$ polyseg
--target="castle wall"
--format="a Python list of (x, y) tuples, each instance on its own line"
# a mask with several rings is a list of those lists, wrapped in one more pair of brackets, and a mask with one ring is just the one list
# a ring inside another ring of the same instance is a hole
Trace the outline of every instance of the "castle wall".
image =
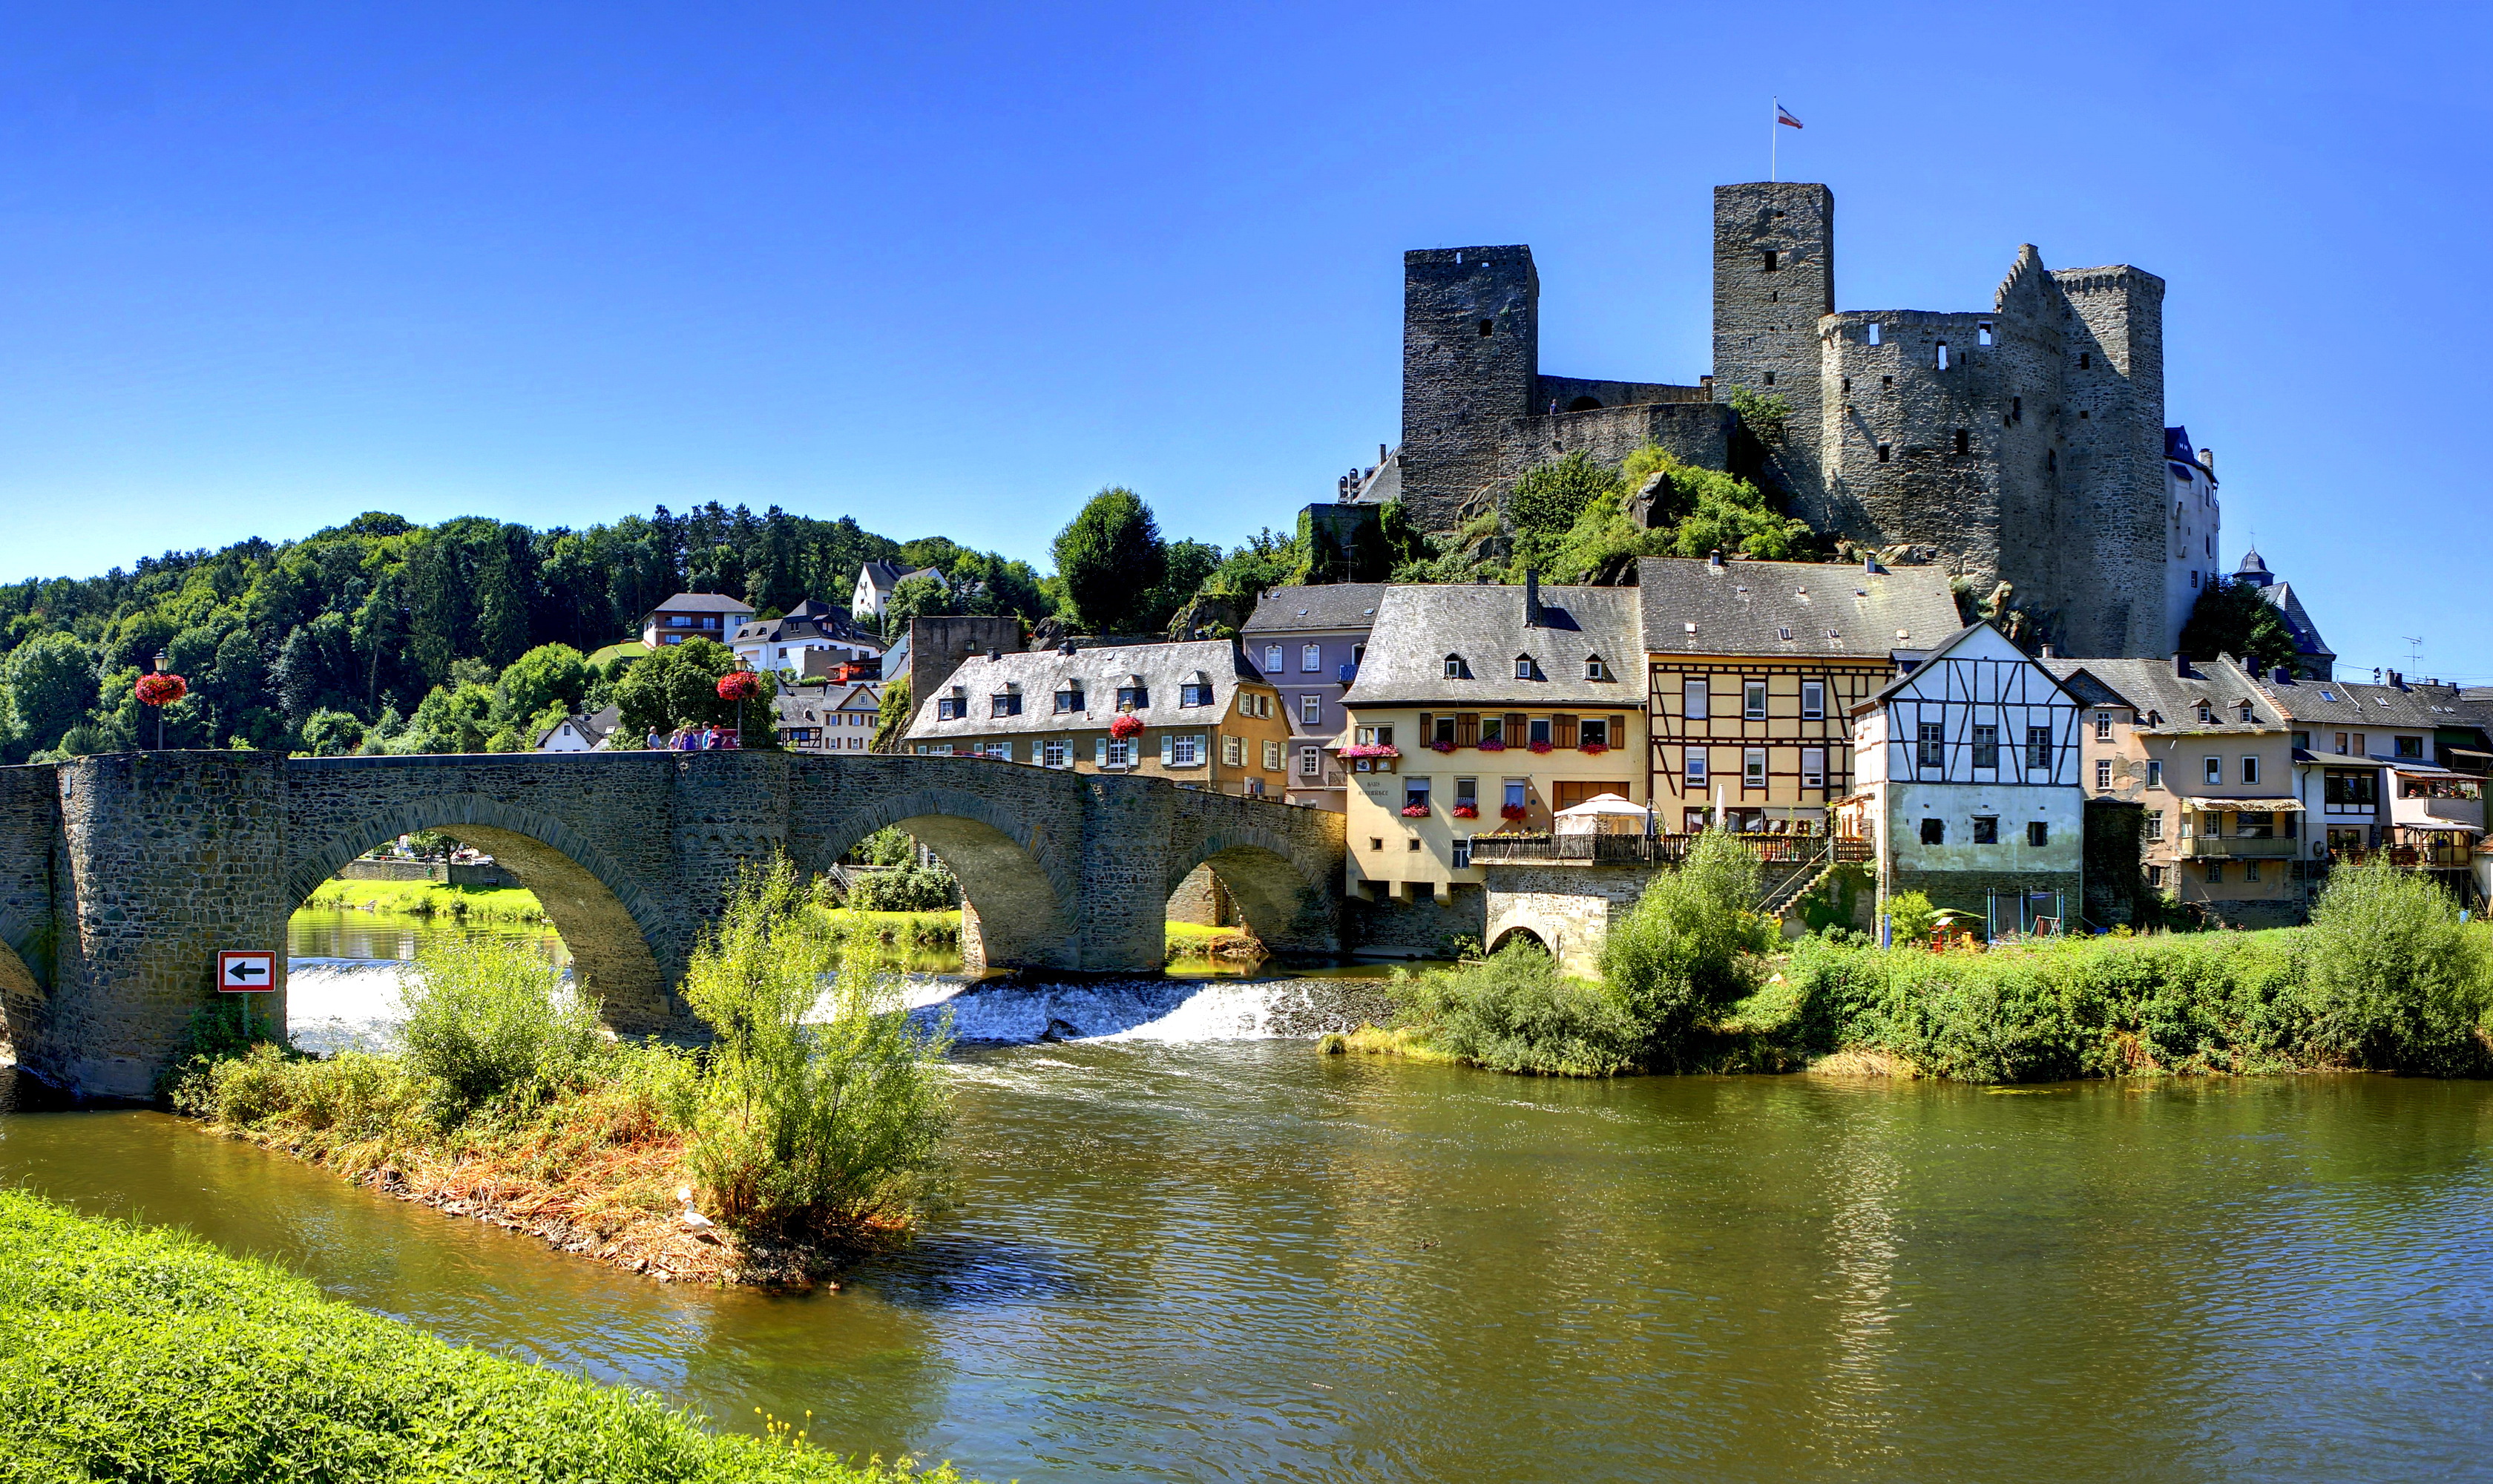
[(2068, 405), (2059, 428), (2065, 443), (2067, 519), (2084, 537), (2086, 591), (2067, 608), (2061, 630), (2071, 655), (2153, 657), (2163, 652), (2166, 547), (2161, 279), (2131, 266), (2057, 271), (2051, 275), (2072, 314), (2060, 367)]
[[(1815, 528), (1876, 545), (1925, 544), (1938, 548), (1944, 565), (1987, 588), (1999, 567), (2001, 416), (1995, 409), (2006, 406), (1996, 356), (1996, 318), (1988, 315), (1882, 311), (1835, 314), (1822, 320), (1820, 464), (1825, 472), (1821, 499), (1795, 507)], [(1982, 346), (1984, 327), (1993, 327), (1995, 346)], [(1937, 365), (1944, 345), (1949, 365)], [(1879, 344), (1869, 343), (1875, 325)]]
[(1577, 400), (1589, 397), (1606, 409), (1650, 403), (1700, 403), (1714, 401), (1711, 384), (1689, 386), (1544, 376), (1538, 378), (1532, 411), (1547, 415), (1555, 402), (1557, 411), (1585, 410), (1571, 407)]

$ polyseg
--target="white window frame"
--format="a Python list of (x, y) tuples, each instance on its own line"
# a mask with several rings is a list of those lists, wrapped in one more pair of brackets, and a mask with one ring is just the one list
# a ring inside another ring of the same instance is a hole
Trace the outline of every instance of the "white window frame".
[(1690, 787), (1701, 787), (1709, 784), (1709, 749), (1702, 746), (1688, 746), (1683, 749), (1683, 774)]
[(1268, 772), (1282, 772), (1284, 767), (1283, 745), (1278, 740), (1265, 739), (1262, 743), (1262, 769)]
[(2095, 763), (2095, 786), (2098, 791), (2108, 791), (2112, 786), (2112, 763), (2110, 759), (2098, 759)]
[(1303, 645), (1301, 658), (1301, 669), (1303, 673), (1320, 673), (1322, 669), (1321, 645), (1311, 643)]
[(2217, 756), (2208, 756), (2203, 759), (2204, 780), (2207, 784), (2221, 786), (2224, 781), (2224, 772), (2223, 760)]
[(1301, 760), (1300, 776), (1308, 779), (1320, 779), (1322, 775), (1321, 757), (1320, 749), (1313, 747), (1301, 748)]
[(1768, 682), (1762, 680), (1743, 681), (1742, 720), (1763, 720), (1767, 718), (1768, 707)]
[(1806, 789), (1822, 789), (1825, 785), (1825, 748), (1804, 748), (1801, 753), (1802, 771), (1802, 787)]
[(1824, 685), (1822, 681), (1809, 681), (1801, 682), (1801, 715), (1804, 720), (1823, 720), (1825, 715), (1824, 701)]
[(2260, 758), (2255, 755), (2244, 755), (2241, 759), (2241, 782), (2246, 785), (2256, 785), (2261, 782), (2260, 772)]
[(1763, 747), (1749, 747), (1744, 749), (1742, 783), (1744, 788), (1765, 788), (1767, 784), (1767, 749)]
[(1302, 725), (1316, 726), (1322, 723), (1322, 697), (1312, 693), (1303, 693), (1300, 698), (1300, 721)]
[(1284, 648), (1278, 644), (1268, 644), (1265, 648), (1265, 661), (1264, 668), (1269, 672), (1278, 672), (1284, 669)]
[(1710, 681), (1701, 678), (1684, 680), (1682, 685), (1683, 718), (1687, 720), (1710, 720)]
[(1042, 766), (1061, 769), (1071, 766), (1070, 744), (1064, 739), (1050, 739), (1043, 743)]

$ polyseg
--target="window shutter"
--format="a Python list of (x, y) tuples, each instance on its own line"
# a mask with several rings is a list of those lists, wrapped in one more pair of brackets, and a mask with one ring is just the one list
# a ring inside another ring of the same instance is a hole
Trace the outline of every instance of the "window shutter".
[(1475, 746), (1479, 741), (1479, 714), (1458, 712), (1457, 716), (1457, 743), (1460, 746)]
[(1163, 767), (1171, 765), (1174, 759), (1174, 735), (1164, 732), (1160, 740), (1160, 761)]
[(1528, 735), (1526, 731), (1528, 719), (1525, 713), (1505, 713), (1505, 733), (1509, 745), (1516, 745), (1525, 741)]
[(1105, 767), (1108, 759), (1108, 739), (1103, 736), (1096, 740), (1096, 747), (1095, 766)]
[(1573, 749), (1578, 745), (1577, 717), (1567, 714), (1555, 714), (1553, 718), (1553, 744), (1561, 749)]
[(1431, 713), (1422, 712), (1418, 718), (1418, 742), (1424, 745), (1434, 740)]

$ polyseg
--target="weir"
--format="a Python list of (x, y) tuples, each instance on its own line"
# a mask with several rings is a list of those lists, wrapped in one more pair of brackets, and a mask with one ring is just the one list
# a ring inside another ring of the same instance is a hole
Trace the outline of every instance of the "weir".
[[(1165, 901), (1191, 870), (1208, 863), (1221, 876), (1258, 937), (1277, 954), (1337, 953), (1343, 816), (1321, 810), (1209, 793), (1155, 778), (1073, 773), (974, 758), (646, 752), (287, 759), (272, 752), (179, 751), (107, 755), (0, 770), (0, 1002), (9, 1048), (22, 1071), (84, 1095), (144, 1096), (179, 1048), (198, 1010), (213, 1003), (220, 950), (284, 952), (288, 915), (345, 863), (399, 834), (431, 829), (492, 853), (537, 896), (573, 954), (574, 972), (619, 1034), (691, 1031), (677, 986), (695, 943), (741, 866), (785, 853), (800, 870), (819, 871), (881, 827), (904, 828), (945, 859), (964, 890), (964, 958), (987, 966), (1134, 975), (1163, 966)], [(283, 969), (259, 1008), (283, 1021)]]

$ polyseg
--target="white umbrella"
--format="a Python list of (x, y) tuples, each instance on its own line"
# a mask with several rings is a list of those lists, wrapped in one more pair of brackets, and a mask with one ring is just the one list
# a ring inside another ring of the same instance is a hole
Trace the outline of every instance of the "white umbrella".
[(1635, 819), (1637, 830), (1641, 830), (1650, 811), (1614, 793), (1605, 793), (1554, 813), (1555, 833), (1591, 833), (1603, 832), (1605, 818)]

